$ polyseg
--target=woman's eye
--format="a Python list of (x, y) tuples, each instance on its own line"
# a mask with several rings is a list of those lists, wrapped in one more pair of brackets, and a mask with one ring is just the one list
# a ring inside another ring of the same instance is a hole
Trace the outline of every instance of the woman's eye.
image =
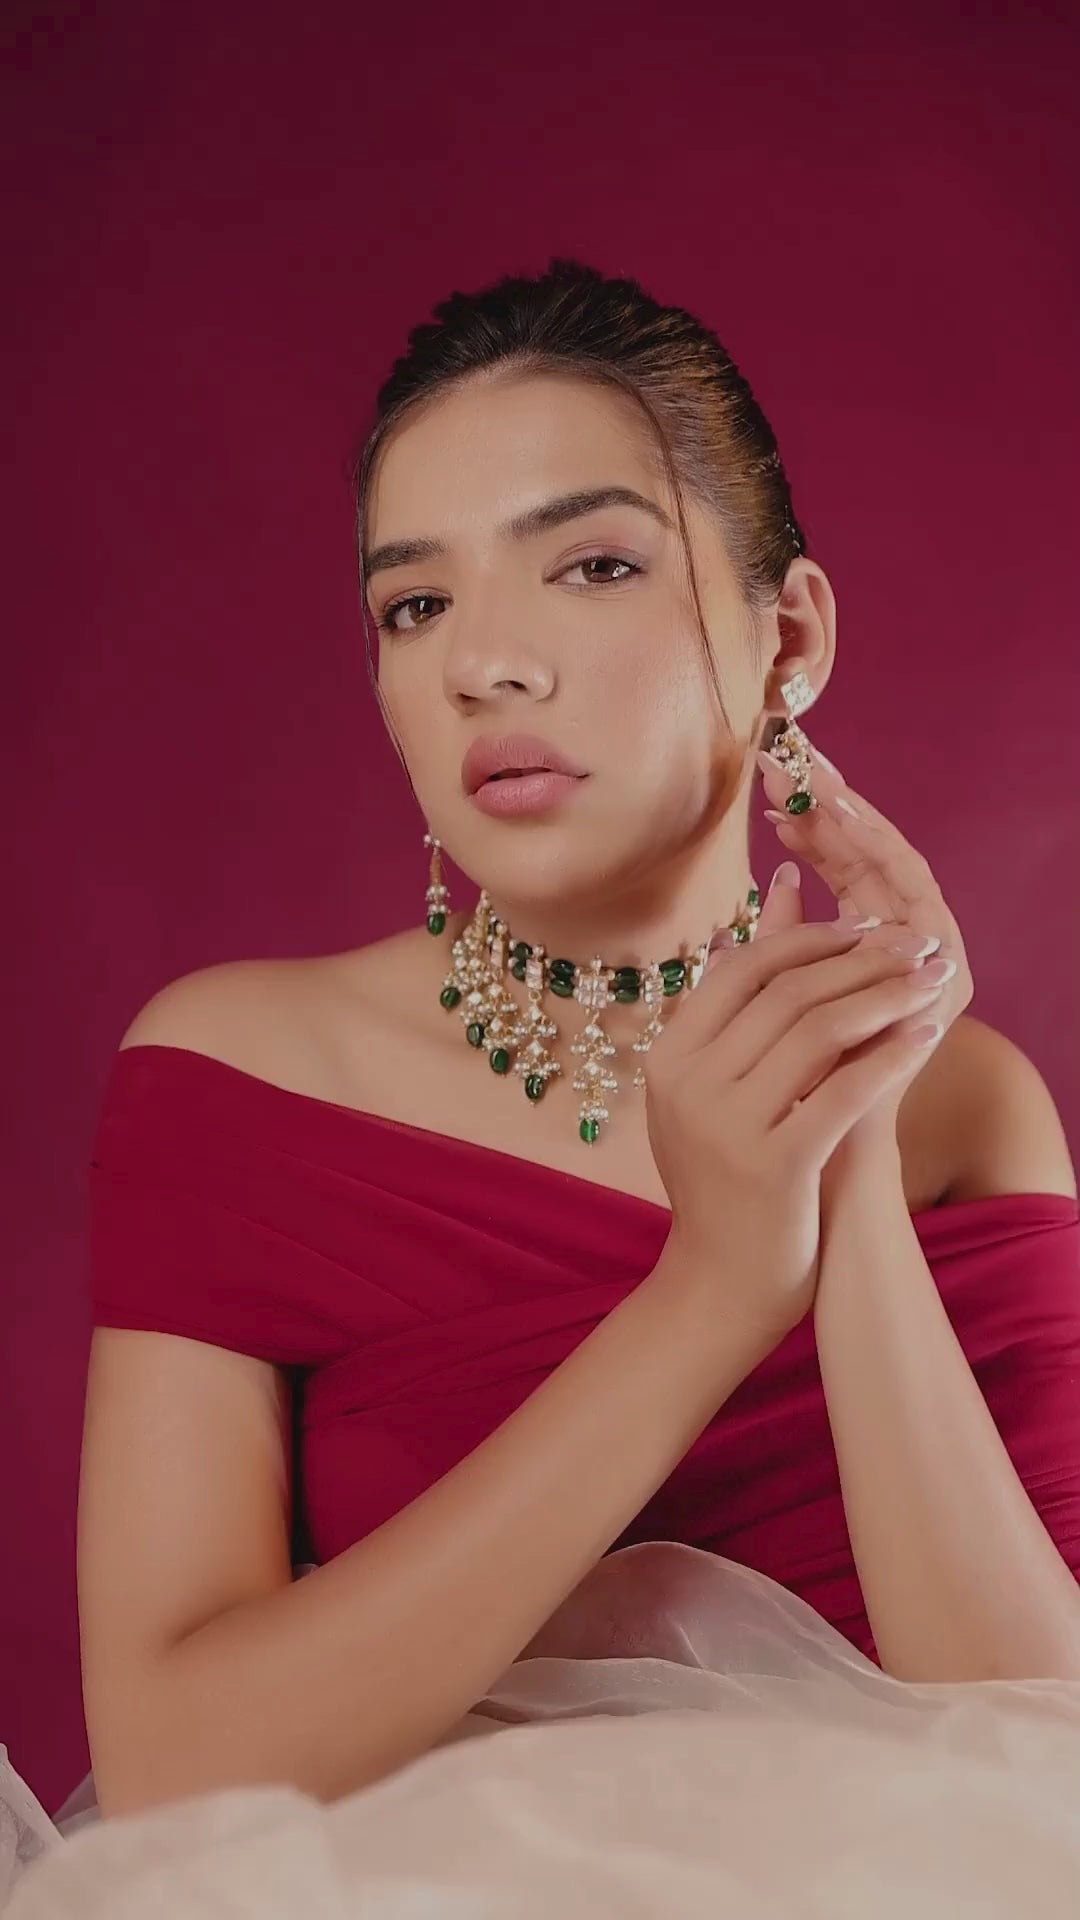
[[(571, 573), (581, 568), (590, 568), (598, 565), (625, 569), (626, 573), (618, 578), (639, 573), (643, 570), (639, 565), (612, 554), (597, 553), (585, 557), (566, 571)], [(601, 585), (616, 584), (618, 580), (598, 578), (595, 574), (590, 577), (594, 583)]]
[[(446, 604), (439, 596), (421, 593), (403, 597), (389, 604), (376, 619), (376, 626), (381, 632), (398, 633), (415, 630), (417, 626), (427, 624), (431, 617), (431, 607)], [(589, 575), (586, 584), (604, 585), (616, 584), (621, 579), (644, 571), (639, 564), (609, 553), (595, 553), (585, 557), (568, 568), (561, 578), (582, 569), (606, 568), (623, 569), (622, 573), (606, 578), (594, 572)], [(426, 613), (411, 617), (407, 624), (399, 624), (398, 615), (408, 609), (427, 609)]]
[[(438, 596), (418, 594), (403, 598), (388, 605), (376, 620), (376, 626), (380, 631), (399, 632), (412, 630), (412, 623), (406, 627), (398, 626), (396, 617), (398, 613), (406, 609), (425, 605), (429, 606), (434, 601), (441, 604)], [(422, 619), (417, 624), (426, 624), (426, 620)]]

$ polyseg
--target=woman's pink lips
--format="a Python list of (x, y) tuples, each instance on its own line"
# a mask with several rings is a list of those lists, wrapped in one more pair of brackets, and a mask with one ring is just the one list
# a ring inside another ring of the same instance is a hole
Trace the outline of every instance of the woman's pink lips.
[(547, 811), (580, 785), (587, 776), (573, 776), (541, 768), (517, 775), (488, 780), (471, 795), (472, 802), (481, 810), (494, 817), (518, 817)]

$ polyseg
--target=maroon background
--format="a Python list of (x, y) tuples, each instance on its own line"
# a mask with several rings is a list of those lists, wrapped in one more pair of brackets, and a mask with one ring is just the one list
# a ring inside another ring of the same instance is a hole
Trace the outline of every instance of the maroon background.
[[(1080, 1073), (1073, 1020), (1078, 939), (1075, 582), (1078, 429), (1075, 91), (1080, 63), (1072, 10), (1018, 6), (953, 26), (940, 6), (755, 8), (749, 25), (697, 4), (642, 10), (548, 2), (508, 22), (505, 7), (211, 6), (22, 7), (9, 11), (7, 116), (13, 139), (5, 320), (15, 361), (6, 412), (19, 463), (5, 513), (13, 883), (4, 1210), (8, 1239), (0, 1409), (3, 1455), (0, 1741), (52, 1810), (84, 1769), (74, 1579), (74, 1520), (86, 1347), (84, 1173), (101, 1086), (115, 1044), (138, 1006), (170, 977), (230, 956), (327, 952), (386, 933), (423, 910), (422, 829), (369, 695), (359, 638), (345, 463), (387, 363), (442, 294), (571, 251), (702, 313), (745, 367), (778, 431), (813, 554), (829, 569), (840, 603), (840, 659), (812, 735), (930, 857), (965, 930), (978, 987), (973, 1012), (1013, 1034), (1042, 1068), (1077, 1139)], [(767, 881), (775, 843), (757, 826), (756, 873)]]

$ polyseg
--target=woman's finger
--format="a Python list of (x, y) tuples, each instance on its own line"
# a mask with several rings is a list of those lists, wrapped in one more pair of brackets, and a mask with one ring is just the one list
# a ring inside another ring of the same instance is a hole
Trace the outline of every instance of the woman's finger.
[[(842, 912), (896, 921), (938, 936), (945, 946), (946, 934), (956, 939), (960, 935), (925, 857), (912, 848), (896, 826), (849, 788), (836, 771), (820, 762), (815, 749), (813, 791), (820, 805), (800, 815), (786, 814), (774, 824), (785, 845), (795, 848), (812, 864), (838, 900)], [(765, 754), (759, 754), (768, 798), (780, 809), (791, 791), (791, 777)], [(842, 800), (851, 812), (837, 805)]]
[(802, 923), (806, 919), (801, 890), (801, 872), (795, 860), (786, 860), (779, 865), (774, 874), (757, 920), (755, 938), (760, 938)]
[[(813, 793), (820, 804), (798, 816), (779, 811), (774, 823), (784, 845), (796, 850), (815, 867), (838, 901), (841, 916), (876, 917), (884, 923), (898, 922), (937, 941), (939, 954), (958, 962), (948, 1001), (950, 1019), (963, 1010), (974, 994), (961, 931), (924, 856), (913, 848), (893, 822), (847, 784), (837, 770), (813, 747)], [(758, 757), (764, 773), (766, 797), (782, 805), (791, 792), (791, 779), (781, 765), (762, 752)], [(888, 937), (886, 931), (872, 930), (863, 937), (870, 945)]]

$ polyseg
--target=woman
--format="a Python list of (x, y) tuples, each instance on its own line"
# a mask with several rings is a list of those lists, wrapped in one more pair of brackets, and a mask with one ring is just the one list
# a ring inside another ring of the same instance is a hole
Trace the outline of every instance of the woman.
[[(499, 1722), (580, 1713), (600, 1671), (726, 1672), (833, 1675), (833, 1695), (940, 1704), (941, 1683), (1000, 1682), (1033, 1713), (1047, 1681), (1075, 1740), (1080, 1669), (1080, 1238), (1074, 1173), (1050, 1095), (1018, 1048), (964, 1013), (973, 989), (959, 931), (923, 858), (812, 749), (799, 723), (834, 667), (835, 596), (805, 546), (771, 428), (715, 335), (636, 286), (560, 259), (544, 274), (448, 299), (390, 373), (355, 477), (365, 620), (378, 630), (377, 694), (423, 813), (431, 863), (424, 924), (357, 950), (311, 960), (220, 965), (172, 983), (139, 1012), (115, 1059), (93, 1158), (95, 1322), (80, 1495), (79, 1584), (86, 1712), (99, 1808), (107, 1819), (231, 1786), (282, 1783), (328, 1805)], [(792, 860), (760, 903), (747, 860), (748, 811), (758, 763), (782, 846), (820, 871), (842, 909), (836, 924), (804, 924)], [(454, 909), (441, 867), (444, 846), (482, 893)], [(778, 1622), (779, 1666), (745, 1664), (766, 1619)]]

